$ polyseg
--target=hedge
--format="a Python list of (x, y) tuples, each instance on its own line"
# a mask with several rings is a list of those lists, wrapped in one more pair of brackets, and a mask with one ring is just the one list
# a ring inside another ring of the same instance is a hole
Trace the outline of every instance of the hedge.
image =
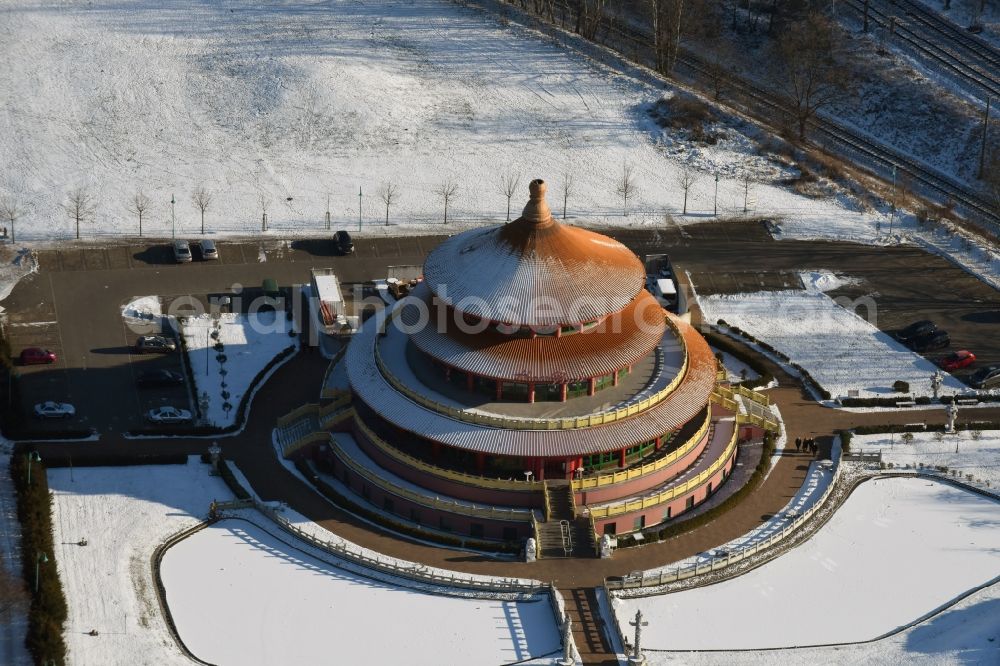
[[(943, 432), (946, 424), (933, 424), (915, 423), (913, 424), (893, 424), (858, 426), (852, 429), (854, 435), (883, 434), (910, 432)], [(990, 421), (973, 421), (956, 424), (956, 430), (962, 431), (971, 430), (1000, 430), (1000, 422)]]
[(308, 479), (319, 492), (336, 505), (344, 507), (366, 519), (393, 531), (418, 539), (436, 542), (447, 546), (466, 547), (484, 551), (512, 553), (516, 554), (520, 552), (520, 544), (516, 542), (495, 542), (466, 539), (421, 529), (412, 525), (390, 519), (382, 513), (373, 511), (345, 496), (332, 486), (316, 476), (305, 459), (297, 459), (295, 463), (296, 469)]
[[(680, 521), (672, 521), (656, 531), (643, 531), (644, 535), (648, 538), (654, 537), (660, 541), (677, 536), (705, 525), (711, 522), (728, 511), (757, 489), (764, 479), (770, 467), (770, 462), (775, 449), (775, 433), (765, 432), (761, 458), (751, 477), (745, 485), (719, 504), (698, 515), (685, 520), (682, 513), (679, 517)], [(633, 535), (627, 534), (617, 538), (618, 547), (631, 547), (637, 545)]]
[[(21, 548), (22, 574), (31, 597), (25, 644), (37, 664), (64, 664), (66, 657), (66, 647), (63, 637), (63, 626), (67, 617), (67, 605), (56, 567), (51, 518), (51, 502), (44, 463), (36, 461), (31, 462), (31, 485), (27, 480), (27, 453), (17, 451), (11, 458), (10, 473), (17, 495), (17, 512), (21, 527)], [(35, 577), (37, 558), (43, 552), (49, 561), (38, 564), (37, 590)]]
[(86, 454), (74, 460), (70, 455), (48, 452), (45, 458), (46, 466), (50, 468), (75, 467), (110, 467), (152, 465), (186, 464), (188, 460), (187, 454), (150, 453), (146, 454), (116, 453), (108, 453)]
[(746, 348), (738, 344), (729, 337), (713, 332), (707, 332), (704, 337), (714, 346), (728, 353), (745, 364), (757, 374), (758, 378), (738, 382), (735, 384), (751, 389), (770, 384), (775, 378), (759, 361), (755, 356), (746, 353)]

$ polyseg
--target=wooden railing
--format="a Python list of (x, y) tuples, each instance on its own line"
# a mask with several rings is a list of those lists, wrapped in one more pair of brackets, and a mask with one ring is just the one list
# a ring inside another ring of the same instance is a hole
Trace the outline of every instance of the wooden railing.
[(694, 435), (686, 442), (675, 450), (661, 458), (640, 466), (614, 472), (572, 480), (572, 487), (575, 492), (606, 486), (635, 479), (660, 470), (672, 464), (687, 454), (698, 445), (703, 436), (707, 433), (711, 423), (711, 414), (706, 411), (705, 420)]
[(604, 518), (629, 513), (654, 507), (677, 498), (698, 487), (710, 478), (727, 463), (735, 450), (737, 442), (738, 429), (734, 427), (732, 436), (728, 445), (722, 455), (707, 469), (681, 485), (668, 488), (660, 493), (639, 499), (609, 506), (590, 508), (590, 514), (592, 518)]
[(278, 418), (276, 423), (278, 427), (289, 425), (311, 415), (318, 415), (318, 405), (314, 403), (307, 403)]
[(615, 410), (575, 417), (555, 418), (518, 418), (479, 413), (457, 408), (437, 402), (408, 386), (394, 376), (384, 363), (379, 350), (379, 336), (375, 336), (373, 343), (376, 364), (380, 372), (393, 387), (415, 402), (434, 411), (459, 420), (477, 424), (510, 429), (549, 430), (562, 430), (586, 428), (610, 423), (634, 416), (658, 404), (668, 397), (678, 387), (685, 377), (689, 366), (687, 348), (683, 336), (672, 321), (668, 318), (667, 323), (675, 333), (683, 352), (683, 360), (681, 368), (668, 385), (648, 398)]

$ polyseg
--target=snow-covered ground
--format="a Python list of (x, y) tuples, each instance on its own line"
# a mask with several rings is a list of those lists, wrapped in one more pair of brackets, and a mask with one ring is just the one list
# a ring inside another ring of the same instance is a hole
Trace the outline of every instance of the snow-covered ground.
[[(521, 194), (514, 196), (515, 212), (523, 202), (529, 177), (547, 178), (554, 205), (567, 172), (574, 176), (569, 212), (597, 223), (662, 225), (664, 211), (679, 212), (684, 196), (675, 182), (684, 165), (702, 174), (690, 192), (687, 219), (698, 220), (712, 213), (715, 174), (721, 170), (719, 209), (724, 215), (743, 211), (742, 166), (751, 162), (746, 137), (734, 134), (680, 156), (661, 144), (663, 132), (645, 113), (665, 89), (622, 76), (512, 24), (506, 27), (484, 13), (441, 0), (386, 0), (382, 2), (305, 5), (290, 0), (262, 5), (181, 1), (58, 6), (31, 0), (6, 0), (0, 32), (0, 84), (7, 102), (0, 114), (0, 164), (15, 165), (32, 211), (21, 224), (25, 238), (66, 238), (74, 226), (61, 207), (69, 190), (85, 186), (93, 196), (97, 212), (82, 225), (83, 236), (136, 233), (138, 217), (128, 209), (140, 187), (153, 200), (143, 219), (145, 234), (169, 235), (173, 194), (178, 234), (197, 234), (201, 221), (190, 195), (201, 184), (216, 193), (205, 219), (209, 233), (259, 232), (264, 198), (271, 228), (279, 232), (321, 230), (327, 201), (336, 224), (357, 223), (359, 199), (365, 224), (376, 230), (384, 224), (385, 207), (377, 191), (390, 180), (399, 188), (389, 216), (391, 225), (440, 224), (444, 209), (435, 190), (449, 178), (459, 185), (449, 209), (449, 220), (501, 219), (507, 203), (497, 184), (505, 171), (523, 173)], [(874, 214), (837, 199), (813, 199), (771, 184), (773, 166), (752, 177), (756, 214), (789, 217), (788, 232), (801, 223), (818, 228), (848, 217), (859, 227), (874, 228)], [(625, 163), (633, 165), (639, 190), (629, 207), (637, 212), (624, 220), (616, 190)]]
[[(200, 522), (208, 515), (210, 501), (232, 499), (232, 495), (220, 478), (209, 476), (209, 468), (192, 455), (186, 465), (174, 465), (96, 468), (86, 467), (49, 469), (49, 484), (53, 494), (53, 524), (56, 559), (69, 610), (64, 636), (68, 646), (70, 663), (83, 665), (112, 664), (191, 664), (175, 645), (160, 611), (150, 564), (151, 553), (165, 538)], [(100, 636), (86, 635), (95, 628)], [(85, 538), (87, 546), (76, 545)]]
[(161, 569), (171, 614), (186, 645), (195, 655), (212, 663), (244, 665), (286, 663), (392, 663), (416, 665), (459, 664), (501, 664), (536, 657), (560, 650), (560, 639), (551, 607), (543, 595), (529, 602), (457, 598), (423, 593), (357, 575), (296, 550), (253, 524), (237, 520), (225, 520), (182, 541), (166, 552)]
[(979, 440), (974, 437), (972, 431), (962, 431), (955, 434), (925, 433), (913, 433), (912, 443), (907, 444), (900, 434), (855, 435), (852, 441), (852, 450), (881, 450), (883, 462), (892, 463), (896, 466), (906, 465), (943, 466), (956, 470), (964, 476), (968, 474), (988, 482), (992, 488), (1000, 488), (1000, 431), (982, 431)]
[(712, 347), (713, 354), (722, 354), (723, 365), (726, 371), (728, 381), (733, 382), (739, 382), (745, 379), (757, 379), (760, 375), (742, 361), (731, 354), (719, 349)]
[[(847, 397), (850, 390), (858, 390), (861, 397), (903, 395), (894, 393), (891, 385), (898, 380), (906, 381), (915, 395), (931, 394), (930, 379), (936, 369), (932, 363), (902, 346), (856, 313), (843, 307), (824, 293), (805, 291), (777, 291), (726, 295), (698, 296), (706, 320), (713, 323), (721, 319), (769, 344), (806, 369), (818, 383), (835, 397)], [(946, 374), (942, 390), (947, 393), (967, 390), (963, 383)], [(859, 303), (863, 313), (865, 303)], [(873, 315), (870, 308), (865, 315)]]
[[(17, 515), (16, 496), (13, 485), (10, 481), (9, 465), (11, 447), (7, 441), (0, 439), (0, 566), (6, 570), (2, 573), (16, 580), (21, 578), (20, 540), (21, 530)], [(27, 627), (27, 606), (15, 606), (0, 612), (0, 662), (6, 666), (30, 666), (33, 662), (25, 647), (24, 643)], [(4, 601), (0, 606), (7, 606)]]
[(736, 664), (751, 666), (842, 666), (846, 664), (861, 666), (896, 666), (903, 664), (926, 666), (963, 666), (1000, 663), (1000, 624), (996, 621), (1000, 613), (1000, 582), (971, 595), (935, 617), (897, 634), (875, 642), (833, 647), (789, 649), (777, 651), (705, 652), (668, 653), (646, 652), (648, 666), (672, 666), (679, 663), (695, 666), (729, 666)]
[[(299, 345), (298, 336), (289, 336), (294, 324), (279, 313), (262, 312), (250, 315), (223, 313), (216, 318), (209, 313), (181, 320), (181, 329), (186, 343), (188, 360), (193, 374), (200, 403), (207, 399), (208, 408), (203, 415), (211, 424), (222, 427), (230, 425), (235, 421), (239, 404), (255, 377), (273, 359), (286, 348)], [(215, 350), (215, 345), (222, 342), (222, 351)]]
[(702, 650), (755, 649), (851, 642), (872, 639), (915, 621), (971, 589), (989, 582), (1000, 573), (1000, 503), (936, 481), (911, 478), (892, 478), (864, 482), (816, 535), (790, 552), (742, 576), (717, 584), (666, 595), (612, 601), (620, 625), (624, 627), (640, 608), (650, 625), (643, 633), (643, 646), (655, 650)]

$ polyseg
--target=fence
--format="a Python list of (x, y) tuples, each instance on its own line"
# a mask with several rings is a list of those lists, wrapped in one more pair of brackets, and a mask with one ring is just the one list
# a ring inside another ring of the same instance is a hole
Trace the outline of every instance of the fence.
[(706, 563), (701, 564), (697, 563), (684, 567), (678, 567), (671, 571), (662, 571), (652, 575), (644, 573), (625, 576), (618, 580), (605, 579), (605, 587), (609, 590), (621, 590), (660, 586), (670, 583), (684, 580), (700, 575), (720, 570), (746, 559), (779, 543), (802, 526), (807, 521), (825, 504), (835, 486), (840, 474), (840, 464), (834, 467), (833, 477), (819, 499), (805, 511), (797, 515), (779, 532), (758, 543), (728, 552), (722, 557), (713, 557)]
[(682, 485), (669, 488), (655, 495), (615, 505), (604, 507), (596, 507), (589, 510), (592, 517), (603, 518), (624, 514), (655, 507), (678, 497), (701, 485), (726, 464), (735, 451), (738, 438), (738, 429), (734, 427), (730, 441), (723, 454), (708, 468)]
[(422, 565), (370, 554), (350, 544), (333, 540), (323, 540), (293, 524), (271, 507), (257, 500), (245, 500), (238, 503), (222, 502), (215, 504), (216, 515), (220, 517), (240, 517), (266, 530), (266, 526), (257, 523), (245, 513), (235, 514), (231, 512), (252, 508), (269, 519), (283, 531), (313, 547), (346, 561), (371, 570), (421, 583), (479, 591), (483, 593), (510, 593), (534, 595), (546, 592), (549, 586), (540, 582), (519, 579), (479, 578), (449, 572), (450, 576), (436, 572)]
[[(666, 318), (667, 323), (675, 333), (678, 341), (684, 350), (682, 366), (671, 382), (665, 387), (649, 397), (630, 405), (615, 410), (576, 417), (546, 419), (542, 418), (517, 418), (483, 414), (449, 406), (430, 399), (420, 392), (406, 385), (392, 374), (385, 364), (379, 351), (380, 336), (373, 337), (373, 346), (376, 365), (379, 371), (394, 388), (415, 402), (434, 411), (462, 421), (510, 429), (553, 430), (579, 429), (606, 424), (625, 419), (640, 413), (660, 403), (673, 393), (686, 376), (689, 363), (686, 343), (683, 335), (672, 319)], [(399, 311), (395, 310), (383, 325), (387, 327)]]

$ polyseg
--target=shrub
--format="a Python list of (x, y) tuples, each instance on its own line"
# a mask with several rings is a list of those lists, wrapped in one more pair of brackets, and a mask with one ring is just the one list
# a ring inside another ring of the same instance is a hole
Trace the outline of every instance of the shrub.
[(908, 393), (910, 388), (909, 383), (901, 380), (896, 380), (892, 386), (894, 391), (898, 393)]
[[(62, 634), (67, 615), (67, 608), (56, 565), (51, 522), (51, 503), (44, 464), (36, 461), (31, 462), (31, 485), (27, 480), (27, 452), (21, 446), (11, 458), (10, 473), (17, 495), (17, 512), (21, 527), (21, 547), (22, 575), (31, 596), (27, 633), (25, 642), (36, 663), (65, 663), (66, 649)], [(37, 590), (35, 584), (35, 568), (39, 553), (44, 553), (48, 560), (38, 567)]]
[(845, 453), (850, 453), (851, 448), (851, 444), (853, 436), (853, 432), (849, 430), (843, 430), (839, 433), (841, 438), (842, 452)]

